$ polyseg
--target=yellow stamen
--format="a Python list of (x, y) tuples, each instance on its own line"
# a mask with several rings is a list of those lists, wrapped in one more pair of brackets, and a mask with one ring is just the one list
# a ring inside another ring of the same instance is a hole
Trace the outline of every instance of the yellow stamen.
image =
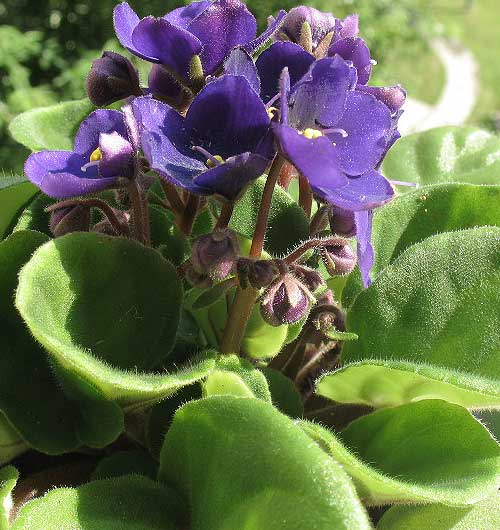
[(307, 128), (299, 133), (309, 139), (315, 139), (320, 137), (324, 135), (323, 134), (322, 132), (316, 129), (311, 128)]
[[(211, 168), (216, 167), (217, 164), (211, 159), (207, 159), (206, 163), (207, 167)], [(223, 162), (224, 164), (224, 159), (219, 155), (214, 155), (214, 157), (212, 157), (222, 164)]]
[(274, 115), (278, 112), (278, 109), (275, 107), (272, 106), (267, 109), (267, 113), (270, 119), (273, 119)]
[(90, 162), (93, 162), (98, 161), (102, 159), (102, 153), (99, 147), (98, 147), (91, 153), (90, 158)]

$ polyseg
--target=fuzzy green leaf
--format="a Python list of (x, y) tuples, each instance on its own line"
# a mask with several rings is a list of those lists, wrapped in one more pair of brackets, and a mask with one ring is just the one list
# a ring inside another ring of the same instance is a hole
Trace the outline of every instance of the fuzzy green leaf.
[(368, 414), (350, 423), (346, 429), (336, 435), (318, 425), (304, 422), (303, 427), (331, 456), (337, 460), (354, 479), (359, 495), (366, 504), (373, 505), (400, 503), (423, 503), (438, 502), (449, 505), (469, 505), (492, 494), (499, 487), (500, 459), (500, 448), (487, 431), (465, 408), (439, 400), (425, 400)]
[(4, 239), (8, 234), (17, 221), (17, 217), (25, 205), (30, 201), (37, 191), (36, 187), (21, 176), (15, 176), (13, 177), (1, 177), (0, 180), (0, 240)]
[(158, 467), (157, 463), (147, 452), (138, 450), (131, 450), (129, 451), (118, 451), (108, 456), (101, 459), (91, 475), (91, 480), (98, 480), (112, 478), (127, 475), (136, 474), (145, 476), (155, 480), (157, 475)]
[(486, 530), (495, 530), (500, 528), (500, 493), (496, 493), (492, 496), (472, 506), (459, 508), (434, 504), (426, 506), (396, 506), (391, 508), (385, 513), (377, 526), (377, 530)]
[(500, 138), (487, 131), (471, 127), (443, 127), (410, 135), (397, 142), (387, 155), (383, 164), (383, 172), (389, 178), (414, 182), (422, 185), (446, 182), (467, 182), (479, 184), (497, 184), (500, 173)]
[(14, 139), (32, 151), (46, 150), (71, 150), (73, 146), (73, 139), (80, 124), (94, 108), (88, 99), (69, 101), (47, 107), (32, 109), (17, 116), (10, 122), (9, 131)]
[(43, 497), (30, 502), (23, 506), (10, 530), (180, 530), (183, 523), (182, 502), (173, 491), (143, 476), (133, 475), (95, 481), (76, 488), (63, 488), (53, 490)]
[(359, 294), (347, 314), (347, 329), (359, 335), (359, 341), (345, 343), (343, 351), (344, 368), (322, 377), (317, 385), (317, 393), (336, 401), (361, 403), (378, 407), (391, 406), (426, 398), (440, 398), (472, 408), (500, 407), (500, 322), (498, 309), (500, 305), (500, 227), (484, 227), (436, 235), (410, 247), (380, 274), (368, 289)]
[(10, 511), (13, 505), (13, 501), (11, 495), (14, 488), (19, 477), (18, 471), (12, 466), (7, 466), (0, 469), (0, 530), (9, 530), (9, 521)]
[(370, 524), (347, 476), (340, 466), (329, 457), (290, 419), (277, 411), (274, 407), (260, 400), (225, 396), (213, 397), (188, 403), (178, 410), (166, 438), (161, 454), (159, 479), (176, 487), (190, 503), (189, 509), (191, 517), (188, 527), (192, 530), (232, 530), (236, 528), (248, 530), (303, 530), (307, 528), (318, 530), (353, 530), (370, 529)]
[(277, 370), (268, 367), (264, 367), (260, 369), (264, 374), (267, 380), (273, 404), (282, 412), (287, 415), (294, 418), (303, 416), (304, 408), (301, 396), (292, 380), (287, 377)]
[(12, 426), (7, 419), (5, 415), (0, 412), (0, 465), (2, 465), (9, 462), (17, 456), (29, 449), (29, 445), (25, 442), (16, 430)]

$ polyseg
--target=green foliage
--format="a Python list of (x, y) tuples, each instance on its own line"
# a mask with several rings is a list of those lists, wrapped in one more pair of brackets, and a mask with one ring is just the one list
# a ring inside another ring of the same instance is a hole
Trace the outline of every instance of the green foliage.
[(275, 407), (283, 413), (291, 417), (300, 417), (303, 415), (304, 409), (301, 396), (291, 380), (278, 371), (268, 367), (265, 367), (261, 369), (267, 380), (271, 394), (272, 401)]
[(26, 181), (25, 177), (19, 176), (8, 177), (4, 176), (0, 178), (0, 201), (1, 205), (0, 214), (0, 240), (6, 237), (17, 220), (17, 214), (36, 193), (37, 189), (34, 185)]
[(26, 451), (29, 447), (20, 436), (19, 434), (12, 426), (4, 415), (0, 412), (0, 465), (2, 465), (9, 462), (19, 455)]
[(190, 519), (189, 526), (192, 530), (218, 530), (240, 528), (255, 530), (302, 529), (307, 528), (348, 530), (369, 529), (370, 525), (362, 507), (357, 499), (347, 476), (339, 466), (308, 438), (294, 422), (260, 399), (215, 396), (202, 400), (188, 403), (178, 410), (162, 447), (159, 480), (175, 486), (189, 502)]
[(118, 451), (111, 455), (100, 460), (98, 464), (92, 473), (91, 480), (97, 480), (106, 479), (128, 475), (143, 475), (155, 481), (157, 473), (157, 464), (153, 458), (147, 452), (138, 450), (131, 450), (129, 451)]
[(19, 477), (19, 474), (15, 468), (11, 466), (8, 466), (0, 469), (0, 530), (8, 530), (9, 526), (9, 520), (10, 510), (13, 505), (13, 502), (11, 494)]

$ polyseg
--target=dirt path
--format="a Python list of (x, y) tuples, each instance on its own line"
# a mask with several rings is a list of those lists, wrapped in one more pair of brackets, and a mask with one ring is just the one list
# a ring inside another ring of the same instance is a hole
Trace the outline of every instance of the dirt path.
[(399, 129), (403, 135), (445, 125), (462, 125), (467, 119), (474, 108), (478, 94), (478, 83), (477, 74), (478, 66), (473, 55), (469, 50), (443, 39), (436, 39), (430, 44), (444, 65), (446, 78), (446, 82), (439, 100), (434, 106), (409, 98), (405, 106), (405, 112), (400, 121)]

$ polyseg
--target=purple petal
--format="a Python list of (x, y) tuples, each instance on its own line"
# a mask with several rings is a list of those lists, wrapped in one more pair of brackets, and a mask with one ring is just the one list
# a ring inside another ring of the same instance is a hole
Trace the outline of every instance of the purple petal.
[(219, 67), (232, 48), (249, 42), (255, 37), (257, 26), (255, 18), (243, 3), (238, 0), (216, 0), (189, 24), (188, 30), (204, 44), (200, 55), (205, 74), (211, 74)]
[(111, 133), (104, 133), (100, 135), (99, 143), (102, 156), (99, 166), (99, 172), (102, 177), (115, 177), (119, 176), (126, 177), (132, 177), (134, 169), (134, 151), (130, 142), (121, 136), (116, 132)]
[(163, 17), (167, 21), (176, 26), (187, 30), (189, 24), (208, 7), (212, 4), (212, 0), (202, 0), (200, 1), (194, 2), (186, 6), (175, 9)]
[(268, 41), (280, 28), (284, 20), (287, 13), (283, 10), (280, 10), (276, 18), (272, 17), (269, 21), (268, 28), (259, 36), (243, 46), (248, 53), (252, 54), (256, 51)]
[(74, 145), (74, 151), (79, 154), (85, 159), (85, 163), (89, 162), (89, 158), (92, 153), (99, 145), (99, 137), (101, 133), (107, 133), (116, 132), (125, 138), (128, 138), (123, 115), (121, 112), (115, 110), (99, 109), (90, 114), (81, 124), (75, 138)]
[(357, 177), (349, 177), (346, 185), (331, 191), (325, 187), (320, 187), (315, 191), (333, 205), (345, 210), (356, 211), (369, 210), (383, 205), (393, 198), (394, 194), (394, 190), (388, 180), (375, 170), (370, 171)]
[(327, 34), (334, 31), (336, 26), (336, 19), (331, 13), (323, 12), (311, 7), (299, 6), (291, 9), (287, 14), (281, 30), (291, 42), (299, 43), (301, 31), (304, 22), (308, 22), (311, 28), (313, 51)]
[(184, 98), (184, 91), (179, 82), (174, 79), (171, 74), (168, 73), (162, 65), (154, 64), (152, 67), (148, 77), (149, 90), (154, 94), (158, 94), (167, 98), (175, 104), (180, 104)]
[(80, 169), (88, 160), (78, 154), (68, 151), (42, 151), (30, 155), (25, 164), (24, 170), (30, 181), (39, 187), (48, 196), (61, 199), (94, 193), (109, 188), (115, 184), (117, 178), (99, 178), (97, 167), (91, 167), (85, 172)]
[(388, 139), (392, 130), (391, 114), (387, 106), (376, 100), (373, 96), (359, 92), (349, 93), (346, 103), (344, 112), (340, 120), (336, 123), (336, 127), (344, 130), (348, 133), (346, 137), (336, 134), (331, 135), (331, 140), (335, 142), (342, 169), (349, 175), (359, 175), (365, 173), (376, 166), (385, 153)]
[(143, 19), (139, 22), (133, 31), (132, 36), (132, 41), (134, 48), (140, 52), (145, 59), (163, 64), (184, 77), (188, 77), (190, 62), (194, 55), (199, 54), (202, 47), (200, 40), (188, 31), (175, 26), (166, 20), (150, 16)]
[(232, 75), (243, 76), (258, 95), (260, 92), (260, 81), (255, 64), (251, 56), (242, 48), (234, 48), (224, 64), (224, 73)]
[(229, 200), (233, 200), (237, 198), (245, 187), (252, 181), (261, 176), (265, 171), (269, 163), (268, 159), (258, 155), (247, 152), (229, 158), (223, 163), (198, 175), (194, 180), (195, 184), (199, 186), (210, 190), (211, 194), (216, 194), (224, 197)]
[(371, 283), (370, 272), (374, 262), (374, 251), (371, 242), (373, 211), (369, 210), (365, 211), (360, 211), (355, 213), (357, 245), (357, 258), (363, 284), (365, 288), (369, 287)]
[(132, 42), (132, 34), (140, 19), (127, 2), (123, 2), (115, 7), (113, 13), (113, 21), (116, 34), (119, 41), (123, 46), (134, 54), (138, 54)]
[(393, 114), (399, 111), (405, 102), (406, 98), (406, 92), (400, 85), (385, 87), (376, 87), (372, 86), (358, 85), (356, 90), (360, 92), (367, 93), (375, 97), (379, 101), (385, 104), (390, 110), (392, 114)]
[(351, 61), (357, 70), (359, 84), (364, 85), (368, 82), (371, 74), (372, 65), (371, 61), (370, 52), (364, 40), (358, 37), (342, 38), (334, 43), (330, 46), (328, 53), (329, 56), (339, 55), (345, 60)]
[(204, 147), (214, 155), (219, 155), (226, 159), (233, 155), (248, 151), (253, 152), (256, 146), (261, 140), (269, 128), (270, 120), (263, 103), (255, 92), (250, 86), (246, 79), (240, 76), (225, 75), (204, 87), (191, 104), (186, 117), (185, 126), (190, 132), (193, 145), (198, 145)]
[(346, 185), (348, 180), (340, 168), (335, 149), (330, 140), (324, 136), (316, 139), (309, 139), (299, 133), (294, 129), (285, 125), (274, 124), (273, 129), (280, 146), (281, 151), (290, 163), (295, 166), (298, 171), (307, 178), (313, 188), (317, 187), (332, 190)]
[(140, 149), (140, 133), (138, 124), (133, 113), (132, 105), (128, 104), (122, 107), (123, 117), (124, 115), (124, 121), (127, 132), (128, 138), (133, 149), (136, 152)]
[(357, 36), (359, 32), (359, 14), (353, 14), (348, 16), (343, 20), (341, 22), (341, 28), (339, 34), (340, 38), (348, 38)]
[(302, 130), (310, 127), (315, 128), (319, 125), (326, 127), (337, 126), (340, 117), (343, 113), (348, 95), (355, 85), (356, 81), (356, 70), (339, 56), (331, 58), (326, 58), (314, 62), (308, 72), (295, 86), (292, 90), (291, 103), (293, 107), (290, 111), (290, 121), (297, 129)]
[(301, 47), (290, 42), (276, 42), (271, 46), (260, 54), (256, 62), (256, 66), (261, 80), (261, 97), (266, 103), (279, 92), (279, 80), (283, 68), (287, 67), (289, 72), (291, 82), (292, 86), (304, 76), (315, 59)]

